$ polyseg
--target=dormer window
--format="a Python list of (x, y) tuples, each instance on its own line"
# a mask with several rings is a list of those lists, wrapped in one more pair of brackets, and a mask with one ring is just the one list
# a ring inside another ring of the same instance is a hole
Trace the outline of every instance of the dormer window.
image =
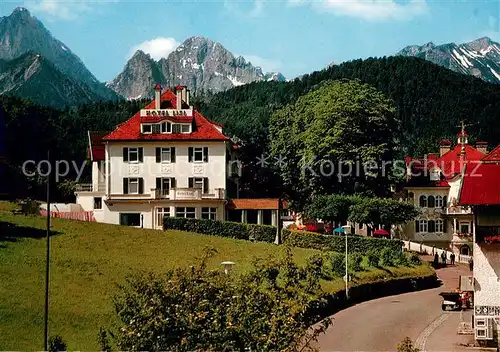
[(161, 133), (171, 133), (172, 131), (172, 124), (169, 122), (166, 121), (161, 124)]
[(191, 125), (186, 124), (182, 124), (181, 127), (181, 132), (184, 133), (190, 133), (191, 131)]
[(152, 133), (152, 129), (153, 129), (151, 124), (142, 124), (142, 133), (145, 134), (150, 134)]

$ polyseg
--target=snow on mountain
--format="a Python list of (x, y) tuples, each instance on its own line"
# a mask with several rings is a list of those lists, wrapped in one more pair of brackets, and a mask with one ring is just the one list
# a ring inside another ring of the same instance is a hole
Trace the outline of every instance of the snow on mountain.
[(414, 45), (406, 47), (396, 55), (419, 57), (457, 72), (474, 76), (493, 83), (500, 83), (500, 45), (487, 37), (485, 37), (466, 43), (460, 44), (450, 43), (437, 46), (431, 42), (421, 46)]

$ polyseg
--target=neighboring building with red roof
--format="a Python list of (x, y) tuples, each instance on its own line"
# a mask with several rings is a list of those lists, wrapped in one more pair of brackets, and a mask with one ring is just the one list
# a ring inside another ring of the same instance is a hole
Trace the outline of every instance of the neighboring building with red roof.
[(79, 186), (76, 193), (78, 202), (85, 211), (93, 211), (97, 221), (148, 228), (162, 228), (164, 216), (176, 216), (198, 218), (225, 219), (226, 186), (229, 176), (228, 167), (232, 159), (233, 144), (228, 137), (224, 135), (222, 126), (209, 120), (191, 106), (189, 90), (182, 86), (175, 87), (175, 92), (169, 89), (162, 92), (161, 86), (155, 85), (155, 99), (109, 133), (89, 132), (89, 157), (93, 165), (93, 177), (92, 184)]
[(498, 337), (500, 329), (500, 192), (500, 144), (478, 163), (474, 164), (468, 164), (465, 170), (459, 200), (459, 205), (470, 207), (473, 213), (473, 268), (474, 290), (474, 316), (475, 336), (477, 340), (486, 340), (498, 346)]
[(428, 154), (421, 158), (417, 159), (410, 157), (406, 157), (406, 182), (405, 189), (408, 195), (407, 199), (422, 209), (422, 216), (412, 224), (407, 224), (403, 230), (402, 237), (415, 241), (445, 249), (449, 249), (460, 254), (469, 255), (472, 249), (472, 212), (470, 208), (457, 205), (463, 178), (462, 175), (467, 165), (476, 164), (487, 155), (487, 146), (486, 142), (477, 142), (475, 147), (468, 144), (468, 135), (463, 127), (457, 137), (457, 143), (454, 147), (449, 139), (442, 139), (439, 146), (439, 153)]

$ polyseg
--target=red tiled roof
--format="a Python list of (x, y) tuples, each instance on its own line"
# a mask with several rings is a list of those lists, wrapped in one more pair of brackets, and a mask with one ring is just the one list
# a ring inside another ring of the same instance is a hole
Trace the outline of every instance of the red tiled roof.
[[(268, 210), (268, 209), (277, 210), (278, 208), (278, 198), (255, 198), (253, 199), (232, 199), (228, 205), (229, 208), (234, 209), (242, 209), (253, 210), (251, 209)], [(288, 203), (285, 199), (283, 202), (283, 208), (286, 209), (288, 208)]]
[(437, 160), (437, 165), (448, 180), (460, 173), (463, 168), (463, 166), (469, 162), (479, 161), (486, 155), (479, 151), (475, 148), (467, 144), (465, 146), (465, 154), (464, 159), (465, 160), (461, 161), (461, 152), (462, 148), (461, 144), (457, 144), (455, 147), (446, 153)]
[(466, 169), (466, 174), (464, 178), (460, 196), (459, 204), (464, 205), (496, 205), (500, 204), (500, 164), (492, 163), (482, 163), (478, 166), (473, 164), (468, 165)]
[[(127, 121), (117, 126), (114, 131), (104, 137), (104, 141), (122, 141), (139, 140), (144, 141), (177, 140), (198, 140), (223, 141), (228, 140), (228, 137), (224, 136), (213, 124), (197, 111), (193, 109), (193, 116), (184, 122), (190, 122), (194, 119), (196, 129), (191, 133), (148, 134), (142, 134), (140, 125), (142, 120), (144, 123), (144, 116), (141, 120), (140, 111)], [(172, 106), (176, 106), (176, 95), (170, 90), (166, 90), (161, 96), (161, 101), (170, 101)], [(154, 109), (155, 103), (154, 99), (151, 103), (144, 107), (144, 109)], [(184, 121), (185, 116), (177, 116), (171, 120), (175, 119)], [(149, 122), (156, 122), (154, 121), (146, 120)], [(166, 118), (161, 117), (161, 120)]]
[(103, 137), (109, 133), (107, 132), (96, 132), (88, 131), (89, 137), (89, 155), (92, 161), (101, 161), (105, 160), (105, 147), (103, 141)]
[(484, 162), (500, 162), (500, 145), (499, 145), (495, 148), (481, 160)]
[(156, 84), (154, 88), (155, 92), (157, 90), (161, 91), (162, 88), (160, 84)]

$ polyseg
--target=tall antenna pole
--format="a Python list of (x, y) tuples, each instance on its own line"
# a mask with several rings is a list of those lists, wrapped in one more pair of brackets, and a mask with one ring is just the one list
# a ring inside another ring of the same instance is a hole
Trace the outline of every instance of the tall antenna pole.
[(46, 261), (45, 284), (45, 300), (44, 323), (44, 351), (48, 351), (48, 322), (49, 300), (49, 280), (50, 258), (50, 177), (51, 173), (50, 154), (50, 150), (47, 153), (47, 159), (49, 162), (49, 171), (47, 177), (46, 183), (47, 197), (47, 221), (46, 244)]

